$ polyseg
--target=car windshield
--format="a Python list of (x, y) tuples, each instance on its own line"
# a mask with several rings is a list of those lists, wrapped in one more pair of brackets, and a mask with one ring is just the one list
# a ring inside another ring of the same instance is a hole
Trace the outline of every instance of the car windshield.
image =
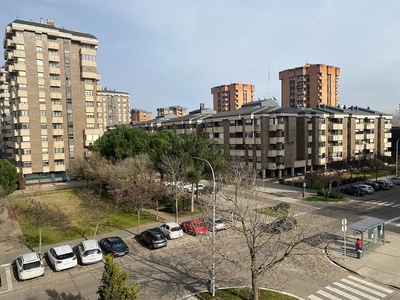
[(29, 270), (37, 268), (39, 268), (41, 265), (39, 261), (34, 261), (36, 262), (25, 263), (23, 267), (25, 271), (26, 270)]
[(112, 249), (115, 250), (120, 249), (125, 247), (125, 246), (122, 241), (114, 241), (112, 244)]
[(163, 234), (158, 234), (154, 236), (155, 240), (160, 240), (165, 239), (165, 238)]
[(71, 253), (67, 253), (59, 255), (56, 255), (56, 259), (58, 260), (62, 260), (72, 258), (74, 257), (74, 253), (72, 251)]
[(101, 253), (100, 249), (93, 249), (89, 250), (85, 251), (85, 253), (83, 254), (88, 255), (99, 254)]
[(179, 227), (173, 227), (169, 230), (172, 232), (180, 231), (182, 229)]

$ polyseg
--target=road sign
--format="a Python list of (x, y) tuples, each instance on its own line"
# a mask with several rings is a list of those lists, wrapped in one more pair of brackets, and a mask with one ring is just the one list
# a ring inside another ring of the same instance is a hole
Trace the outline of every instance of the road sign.
[(347, 224), (347, 220), (348, 219), (344, 218), (342, 220), (342, 225), (346, 225)]
[(306, 186), (306, 182), (303, 182), (303, 186), (305, 189)]
[(347, 230), (347, 226), (346, 225), (342, 225), (342, 232), (346, 232)]

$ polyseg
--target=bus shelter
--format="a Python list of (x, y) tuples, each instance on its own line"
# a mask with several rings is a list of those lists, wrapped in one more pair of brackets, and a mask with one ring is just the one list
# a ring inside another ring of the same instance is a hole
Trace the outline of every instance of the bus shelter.
[(363, 245), (363, 249), (374, 248), (374, 246), (385, 243), (385, 221), (381, 219), (373, 217), (368, 217), (368, 218), (350, 225), (348, 226), (355, 231), (355, 235), (360, 237), (362, 241)]

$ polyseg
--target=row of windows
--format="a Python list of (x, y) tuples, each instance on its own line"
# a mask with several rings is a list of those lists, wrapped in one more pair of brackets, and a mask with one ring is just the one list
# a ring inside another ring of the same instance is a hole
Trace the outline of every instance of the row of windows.
[(81, 54), (81, 59), (83, 60), (96, 61), (96, 56), (94, 55), (89, 55), (83, 54), (82, 56)]

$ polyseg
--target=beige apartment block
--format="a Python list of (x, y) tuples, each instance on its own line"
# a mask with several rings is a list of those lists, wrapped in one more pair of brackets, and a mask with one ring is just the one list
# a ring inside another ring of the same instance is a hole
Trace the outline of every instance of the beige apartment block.
[(390, 156), (390, 134), (392, 115), (354, 106), (347, 108), (342, 108), (324, 105), (320, 105), (313, 109), (294, 107), (279, 107), (275, 101), (268, 99), (246, 104), (234, 111), (213, 113), (209, 110), (197, 110), (182, 118), (160, 119), (139, 123), (135, 125), (153, 133), (163, 129), (173, 131), (178, 134), (201, 133), (207, 133), (218, 143), (229, 149), (229, 155), (233, 158), (239, 158), (258, 171), (261, 178), (281, 178), (287, 176), (303, 174), (316, 169), (324, 169), (331, 163), (336, 161), (363, 160), (381, 155)]
[(105, 88), (97, 91), (97, 101), (96, 105), (98, 110), (98, 122), (103, 125), (103, 128), (112, 127), (120, 125), (124, 125), (129, 124), (131, 119), (130, 106), (130, 97), (129, 93), (123, 92), (119, 92)]
[(170, 114), (177, 115), (175, 116), (181, 117), (187, 115), (187, 109), (186, 107), (182, 107), (178, 105), (179, 106), (171, 106), (163, 108), (157, 108), (157, 116), (162, 116)]
[(237, 83), (233, 83), (229, 85), (224, 85), (218, 86), (211, 88), (211, 93), (213, 96), (213, 109), (217, 112), (222, 112), (235, 110), (240, 108), (244, 104), (248, 103), (253, 102), (254, 96), (255, 86), (250, 84)]
[(285, 70), (279, 72), (279, 78), (281, 81), (281, 89), (282, 107), (302, 107), (313, 108), (321, 104), (332, 106), (338, 106), (338, 85), (340, 70), (338, 67), (321, 64), (310, 64), (306, 63), (304, 66)]
[(134, 108), (130, 110), (131, 116), (131, 123), (134, 123), (147, 121), (152, 119), (152, 113), (148, 111)]
[(98, 41), (96, 37), (91, 34), (55, 27), (53, 21), (48, 19), (46, 23), (16, 20), (6, 26), (4, 41), (4, 67), (1, 73), (1, 89), (0, 102), (2, 114), (1, 126), (2, 144), (2, 156), (7, 158), (16, 166), (20, 176), (20, 188), (24, 188), (26, 184), (60, 181), (68, 178), (66, 171), (76, 158), (85, 156), (88, 146), (96, 140), (103, 132), (103, 123), (98, 121), (103, 116), (96, 104), (97, 83), (100, 79), (97, 69), (96, 57)]

